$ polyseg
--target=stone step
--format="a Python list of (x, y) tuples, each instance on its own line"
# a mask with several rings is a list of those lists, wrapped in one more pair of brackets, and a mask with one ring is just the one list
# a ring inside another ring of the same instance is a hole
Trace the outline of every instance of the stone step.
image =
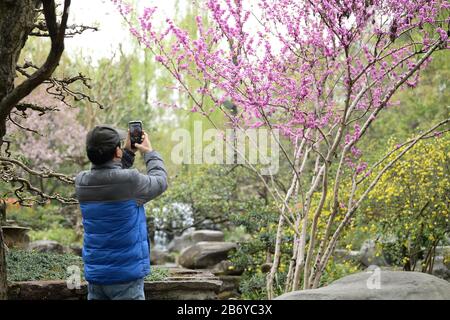
[[(145, 294), (147, 300), (170, 300), (174, 299), (183, 300), (190, 300), (194, 299), (203, 300), (216, 300), (222, 285), (222, 281), (215, 279), (192, 279), (187, 278), (173, 279), (170, 278), (163, 281), (146, 281), (144, 285)], [(68, 289), (66, 281), (56, 280), (51, 281), (36, 281), (14, 282), (10, 285), (8, 292), (8, 298), (12, 300), (83, 300), (87, 298), (87, 282), (82, 282), (79, 289)]]

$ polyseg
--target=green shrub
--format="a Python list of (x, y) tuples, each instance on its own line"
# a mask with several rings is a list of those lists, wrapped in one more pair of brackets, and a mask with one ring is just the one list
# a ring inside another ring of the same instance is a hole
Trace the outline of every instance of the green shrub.
[(72, 265), (79, 266), (82, 273), (83, 273), (83, 263), (81, 258), (75, 255), (71, 254), (42, 253), (30, 251), (17, 250), (10, 250), (6, 256), (7, 260), (8, 280), (11, 281), (26, 281), (49, 280), (62, 280), (68, 278), (67, 268)]
[(330, 261), (327, 266), (321, 279), (320, 283), (320, 287), (328, 285), (337, 280), (354, 273), (361, 272), (362, 270), (359, 264), (348, 261), (342, 262), (343, 263), (338, 263), (334, 261)]
[(166, 280), (169, 276), (169, 270), (166, 268), (161, 268), (153, 267), (151, 268), (151, 272), (145, 279), (145, 281), (161, 281)]
[(77, 237), (76, 230), (72, 229), (61, 227), (56, 224), (52, 224), (48, 229), (35, 231), (36, 230), (31, 230), (29, 233), (31, 241), (42, 240), (51, 240), (56, 241), (64, 245), (70, 245), (75, 243), (79, 243), (81, 244)]
[(266, 275), (261, 273), (252, 273), (246, 272), (242, 277), (240, 282), (240, 286), (239, 291), (240, 289), (242, 299), (251, 300), (256, 300), (267, 299), (266, 282)]
[[(83, 262), (81, 257), (71, 254), (42, 253), (38, 252), (12, 249), (7, 254), (7, 259), (8, 281), (20, 281), (60, 280), (66, 279), (70, 274), (67, 273), (67, 267), (74, 265), (80, 268), (82, 280), (84, 280), (83, 269)], [(147, 281), (163, 281), (169, 277), (169, 270), (165, 268), (152, 267), (152, 272), (144, 279)]]

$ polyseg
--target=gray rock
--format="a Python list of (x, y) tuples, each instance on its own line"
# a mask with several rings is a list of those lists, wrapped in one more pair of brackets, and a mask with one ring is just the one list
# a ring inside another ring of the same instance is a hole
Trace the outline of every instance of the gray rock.
[(217, 299), (217, 295), (220, 290), (222, 285), (222, 281), (216, 280), (193, 280), (174, 280), (145, 282), (144, 287), (146, 300), (213, 300)]
[(213, 274), (210, 270), (206, 269), (189, 269), (177, 267), (174, 267), (169, 269), (169, 278), (172, 280), (194, 280), (192, 279), (199, 280), (218, 280), (218, 277)]
[(449, 270), (450, 261), (446, 261), (444, 256), (436, 256), (434, 260), (432, 274), (440, 278), (450, 281), (450, 268)]
[[(290, 292), (277, 297), (278, 300), (450, 300), (450, 283), (431, 275), (417, 272), (391, 271), (381, 270), (376, 271), (356, 273), (338, 280), (328, 286), (317, 289)], [(377, 284), (377, 279), (379, 279), (379, 287)]]
[(237, 244), (230, 242), (200, 242), (185, 249), (181, 252), (179, 257), (178, 262), (182, 267), (189, 268), (198, 269), (212, 267), (223, 260), (227, 259), (229, 252), (237, 248)]
[(17, 226), (1, 226), (2, 229), (5, 243), (8, 248), (17, 248), (22, 249), (26, 248), (29, 244), (30, 240), (28, 233), (31, 229), (29, 228)]
[(167, 263), (174, 262), (174, 257), (169, 254), (168, 252), (154, 248), (151, 248), (150, 251), (150, 258), (151, 264), (156, 265), (163, 265)]
[[(146, 300), (208, 300), (217, 299), (217, 295), (221, 289), (222, 281), (218, 280), (188, 279), (175, 280), (144, 282), (144, 288)], [(85, 300), (87, 297), (87, 282), (82, 282), (79, 289), (68, 289), (66, 281), (57, 280), (55, 281), (36, 281), (12, 282), (8, 289), (8, 298), (12, 300)]]
[(437, 246), (435, 252), (436, 256), (450, 256), (450, 246)]
[(61, 280), (52, 280), (50, 281), (35, 281), (13, 282), (8, 289), (8, 299), (13, 300), (82, 300), (86, 299), (87, 293), (87, 282), (82, 282), (79, 288), (69, 289), (66, 282)]
[(167, 248), (169, 252), (179, 252), (186, 247), (193, 244), (190, 243), (188, 245), (185, 240), (184, 241), (183, 236), (175, 236), (175, 238), (168, 244)]
[(169, 243), (168, 248), (169, 252), (180, 252), (184, 249), (197, 243), (203, 241), (207, 241), (224, 242), (224, 236), (223, 232), (214, 230), (197, 230), (195, 231), (191, 231), (186, 233), (179, 237), (176, 237)]
[(82, 248), (81, 246), (76, 244), (73, 244), (69, 246), (69, 252), (73, 254), (81, 257), (82, 255)]
[(59, 253), (61, 254), (66, 252), (67, 251), (64, 247), (64, 246), (55, 241), (49, 240), (37, 240), (39, 241), (31, 242), (28, 247), (28, 250), (33, 251), (42, 252)]
[(388, 264), (382, 253), (378, 256), (377, 257), (377, 253), (376, 242), (373, 240), (366, 240), (361, 247), (359, 254), (359, 260), (363, 265), (367, 267), (371, 265), (383, 266), (387, 266)]

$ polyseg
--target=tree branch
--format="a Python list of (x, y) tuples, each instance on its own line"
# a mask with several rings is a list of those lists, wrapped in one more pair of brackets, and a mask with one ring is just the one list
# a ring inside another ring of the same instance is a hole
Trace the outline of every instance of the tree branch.
[(21, 100), (32, 92), (37, 86), (50, 77), (58, 65), (62, 54), (64, 50), (64, 41), (65, 31), (67, 24), (68, 17), (71, 0), (64, 0), (64, 7), (59, 28), (56, 19), (55, 4), (54, 0), (42, 0), (44, 13), (47, 27), (51, 38), (51, 49), (44, 64), (34, 73), (30, 77), (15, 88), (0, 101), (0, 137), (3, 143), (3, 137), (6, 133), (6, 121), (11, 111)]

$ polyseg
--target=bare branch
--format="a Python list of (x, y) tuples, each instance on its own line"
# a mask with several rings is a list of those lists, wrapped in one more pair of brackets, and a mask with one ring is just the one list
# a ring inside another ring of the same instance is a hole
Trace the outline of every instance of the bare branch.
[(58, 65), (62, 54), (64, 50), (64, 41), (65, 31), (67, 24), (68, 17), (71, 0), (65, 0), (60, 24), (58, 27), (56, 16), (54, 0), (42, 0), (43, 7), (46, 23), (51, 39), (51, 49), (44, 64), (27, 79), (5, 96), (0, 102), (0, 137), (3, 138), (6, 133), (6, 121), (10, 113), (17, 103), (32, 92), (37, 86), (50, 77)]
[(29, 103), (21, 103), (16, 105), (16, 109), (20, 111), (24, 112), (28, 109), (35, 111), (38, 111), (40, 116), (45, 114), (48, 111), (58, 111), (58, 109), (56, 107), (52, 108), (53, 107), (48, 107), (40, 106), (35, 104)]
[[(95, 31), (99, 31), (98, 27), (89, 26), (83, 25), (75, 25), (75, 24), (66, 27), (66, 31), (65, 36), (67, 38), (71, 38), (76, 35), (81, 34), (84, 32), (88, 30)], [(35, 25), (33, 31), (29, 33), (30, 36), (43, 37), (50, 37), (50, 35), (48, 29), (44, 20), (39, 20)]]
[(0, 164), (5, 165), (11, 164), (19, 166), (21, 168), (28, 173), (32, 175), (37, 176), (44, 178), (56, 178), (61, 181), (70, 184), (74, 184), (74, 180), (73, 177), (70, 177), (66, 175), (60, 173), (56, 173), (52, 171), (46, 170), (48, 171), (36, 171), (30, 168), (22, 162), (18, 160), (10, 158), (4, 157), (0, 157)]

